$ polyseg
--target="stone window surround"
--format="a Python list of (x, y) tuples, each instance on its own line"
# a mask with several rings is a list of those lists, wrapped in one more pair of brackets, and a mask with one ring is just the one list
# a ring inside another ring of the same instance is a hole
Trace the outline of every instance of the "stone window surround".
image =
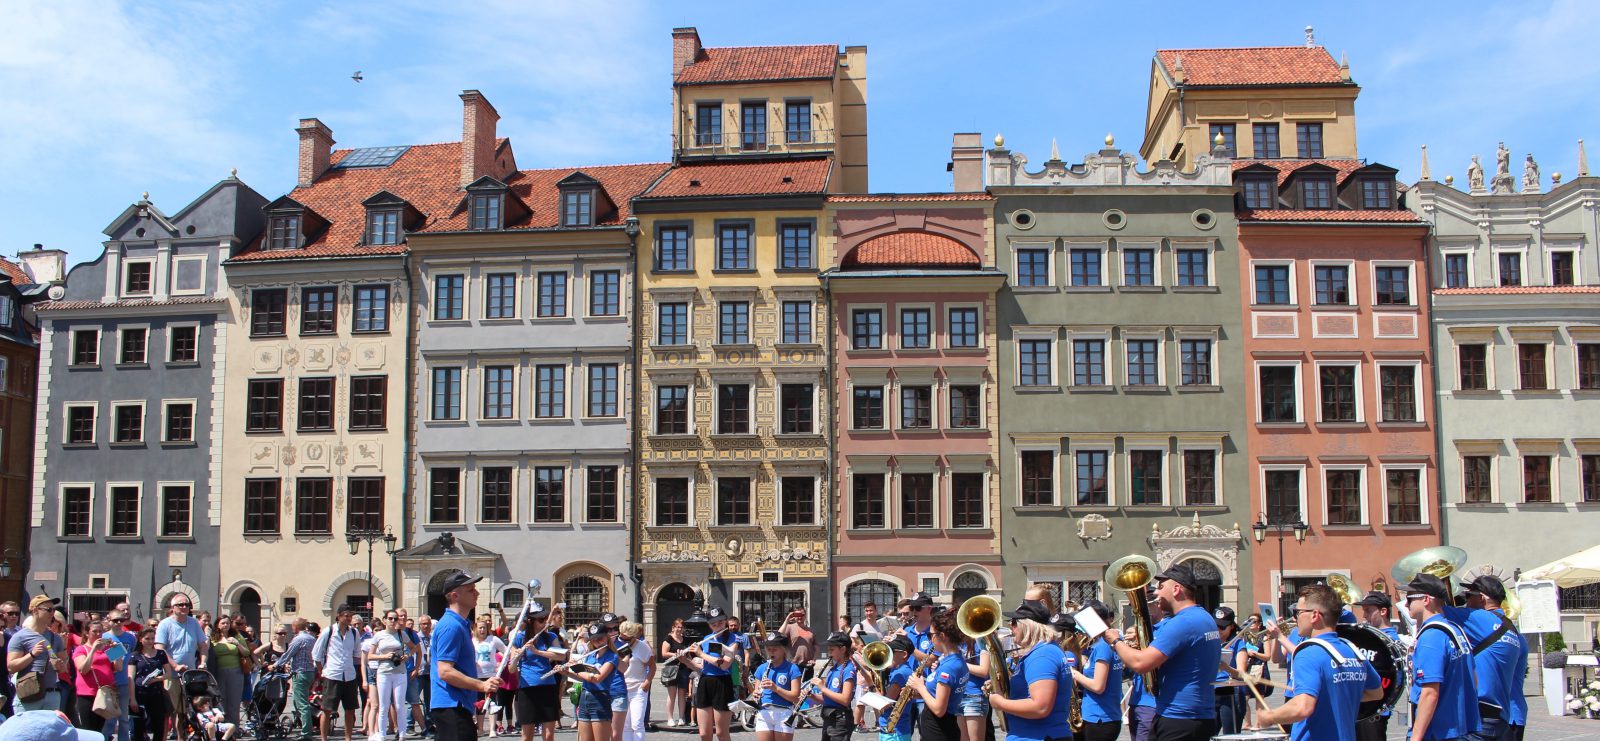
[[(1305, 423), (1304, 384), (1302, 369), (1303, 362), (1299, 360), (1287, 360), (1274, 359), (1270, 360), (1254, 360), (1252, 370), (1255, 379), (1254, 417), (1255, 425), (1301, 425)], [(1260, 370), (1266, 367), (1290, 367), (1294, 369), (1295, 389), (1295, 419), (1291, 421), (1265, 421), (1262, 416), (1262, 388)]]
[[(1365, 364), (1359, 357), (1350, 359), (1324, 360), (1313, 360), (1313, 366), (1316, 381), (1315, 385), (1316, 421), (1317, 425), (1365, 425), (1368, 417), (1365, 405), (1366, 389), (1366, 382), (1362, 371)], [(1349, 421), (1323, 420), (1323, 397), (1321, 369), (1325, 367), (1354, 367), (1353, 382), (1355, 419)]]
[[(1341, 529), (1369, 529), (1372, 521), (1370, 514), (1368, 465), (1364, 463), (1319, 463), (1317, 467), (1319, 488), (1322, 498), (1322, 506), (1320, 514), (1324, 528)], [(1358, 473), (1358, 482), (1359, 522), (1332, 524), (1330, 493), (1327, 486), (1328, 474), (1334, 471), (1354, 471)]]
[[(1431, 526), (1431, 519), (1429, 515), (1429, 485), (1427, 465), (1420, 462), (1379, 462), (1380, 483), (1383, 488), (1383, 514), (1382, 523), (1385, 528), (1426, 528)], [(1403, 523), (1397, 524), (1389, 522), (1388, 507), (1388, 492), (1387, 475), (1390, 470), (1416, 470), (1418, 474), (1418, 488), (1420, 523)], [(1554, 472), (1552, 472), (1552, 492), (1554, 495)]]

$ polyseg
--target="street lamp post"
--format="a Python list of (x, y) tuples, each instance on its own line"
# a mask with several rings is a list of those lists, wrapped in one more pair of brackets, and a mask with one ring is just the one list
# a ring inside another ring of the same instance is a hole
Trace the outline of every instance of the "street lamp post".
[(1279, 563), (1278, 607), (1280, 620), (1286, 619), (1288, 587), (1284, 577), (1285, 564), (1284, 539), (1285, 533), (1291, 530), (1297, 543), (1303, 543), (1310, 527), (1298, 518), (1293, 523), (1281, 520), (1269, 524), (1265, 513), (1262, 513), (1252, 528), (1254, 538), (1258, 545), (1262, 543), (1269, 528), (1277, 535)]
[(358, 531), (348, 533), (346, 539), (350, 554), (355, 555), (359, 552), (361, 544), (365, 543), (367, 547), (367, 562), (366, 579), (367, 585), (366, 606), (369, 618), (375, 607), (374, 603), (373, 562), (373, 547), (375, 542), (382, 542), (385, 549), (386, 555), (392, 556), (396, 551), (397, 538), (387, 528), (383, 531)]

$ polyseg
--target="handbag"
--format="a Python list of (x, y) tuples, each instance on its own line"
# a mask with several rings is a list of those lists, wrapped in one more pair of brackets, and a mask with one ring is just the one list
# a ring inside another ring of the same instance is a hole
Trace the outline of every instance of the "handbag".
[(242, 643), (235, 637), (233, 641), (239, 653), (240, 668), (242, 673), (248, 676), (254, 672), (255, 666), (255, 662), (253, 654), (249, 648), (247, 642)]
[[(114, 685), (96, 684), (94, 699), (91, 709), (97, 716), (107, 720), (119, 718), (122, 714), (119, 695)], [(92, 661), (89, 676), (94, 676)]]
[(42, 699), (45, 693), (39, 672), (29, 671), (16, 674), (13, 680), (14, 693), (15, 700), (24, 703), (31, 703)]
[(660, 667), (659, 673), (659, 681), (662, 686), (670, 687), (675, 686), (680, 677), (681, 667), (675, 663)]

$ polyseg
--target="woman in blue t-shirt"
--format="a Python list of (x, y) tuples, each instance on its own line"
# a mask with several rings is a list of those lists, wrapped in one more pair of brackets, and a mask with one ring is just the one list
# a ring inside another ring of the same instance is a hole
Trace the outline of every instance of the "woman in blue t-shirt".
[(722, 741), (731, 741), (730, 729), (731, 715), (729, 705), (734, 699), (731, 669), (740, 649), (728, 627), (729, 617), (721, 608), (712, 607), (706, 611), (711, 633), (699, 642), (690, 646), (683, 654), (685, 663), (701, 674), (693, 696), (697, 728), (702, 741), (709, 741), (714, 736)]
[(563, 665), (560, 670), (562, 675), (582, 683), (582, 694), (577, 710), (579, 741), (612, 741), (612, 698), (616, 694), (612, 679), (618, 672), (618, 658), (611, 646), (611, 635), (604, 624), (594, 623), (580, 631), (579, 637), (586, 643), (587, 654), (578, 663), (589, 665), (586, 671), (574, 671), (571, 665)]
[(850, 657), (852, 642), (847, 634), (836, 633), (828, 637), (826, 644), (829, 660), (813, 692), (822, 699), (822, 741), (846, 741), (854, 730), (851, 709), (857, 683), (856, 668)]
[[(1084, 727), (1080, 737), (1088, 741), (1113, 741), (1120, 735), (1122, 714), (1121, 708), (1122, 692), (1122, 663), (1120, 658), (1102, 636), (1097, 636), (1090, 645), (1082, 661), (1082, 671), (1075, 672), (1070, 676), (1082, 694), (1081, 711)], [(1116, 614), (1100, 600), (1087, 600), (1083, 606), (1092, 610), (1108, 625), (1112, 624)]]
[[(914, 668), (913, 663), (909, 661), (914, 647), (910, 639), (900, 634), (888, 642), (893, 658), (883, 680), (885, 686), (880, 692), (886, 697), (897, 702), (902, 692), (913, 692), (908, 688)], [(891, 728), (888, 721), (892, 711), (890, 707), (885, 707), (878, 715), (879, 741), (911, 741), (914, 714), (908, 706)]]
[(790, 724), (800, 693), (801, 669), (789, 660), (789, 639), (780, 633), (768, 632), (763, 638), (762, 644), (768, 660), (753, 671), (752, 676), (759, 691), (760, 709), (756, 717), (756, 732), (758, 741), (791, 741), (795, 730)]
[(958, 627), (953, 610), (934, 614), (930, 628), (933, 650), (940, 657), (921, 682), (915, 682), (909, 687), (922, 699), (923, 707), (917, 726), (920, 737), (925, 741), (961, 741), (963, 735), (959, 717), (959, 709), (965, 690), (968, 672), (965, 659), (959, 650), (965, 638)]
[(983, 687), (990, 678), (992, 656), (988, 651), (984, 641), (968, 639), (964, 640), (958, 651), (964, 656), (968, 677), (958, 708), (958, 720), (962, 727), (965, 740), (974, 741), (988, 737), (992, 711)]
[(1015, 656), (1011, 660), (1011, 676), (1007, 695), (989, 694), (991, 706), (1004, 714), (1008, 741), (1043, 741), (1047, 739), (1063, 739), (1073, 735), (1068, 721), (1070, 696), (1061, 682), (1070, 681), (1062, 650), (1055, 640), (1057, 633), (1048, 624), (1052, 616), (1041, 601), (1024, 601), (1017, 610), (1003, 613), (1012, 623)]

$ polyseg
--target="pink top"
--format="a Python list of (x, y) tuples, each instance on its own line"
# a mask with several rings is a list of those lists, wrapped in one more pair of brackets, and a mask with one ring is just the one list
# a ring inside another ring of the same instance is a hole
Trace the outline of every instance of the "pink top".
[[(79, 672), (76, 676), (75, 682), (78, 695), (87, 697), (95, 694), (97, 688), (102, 685), (114, 685), (114, 669), (112, 663), (102, 650), (96, 654), (91, 667), (93, 675), (92, 679), (86, 672)], [(75, 649), (72, 655), (75, 667), (81, 659), (92, 648), (92, 644), (84, 644)]]

